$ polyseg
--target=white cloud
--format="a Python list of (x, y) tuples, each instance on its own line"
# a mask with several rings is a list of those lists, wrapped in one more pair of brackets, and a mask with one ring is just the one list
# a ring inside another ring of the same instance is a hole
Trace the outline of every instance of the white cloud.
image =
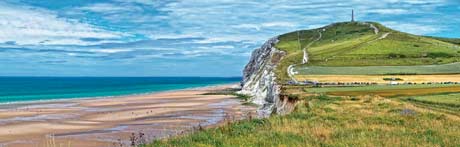
[(371, 13), (386, 14), (394, 14), (392, 15), (407, 14), (411, 12), (406, 9), (372, 9), (374, 10), (369, 10), (365, 12)]
[(437, 3), (441, 3), (446, 1), (444, 0), (404, 0), (403, 2), (411, 4), (424, 4)]
[(263, 23), (262, 26), (267, 27), (293, 27), (297, 26), (297, 25), (291, 22), (270, 22), (266, 23)]
[(234, 28), (241, 29), (253, 29), (259, 31), (261, 29), (259, 25), (255, 24), (240, 24), (238, 25), (231, 26)]
[(381, 23), (391, 28), (405, 32), (418, 35), (425, 35), (435, 33), (442, 31), (442, 28), (438, 26), (424, 25), (417, 24), (411, 23), (403, 23), (391, 21), (387, 22), (383, 22)]
[(78, 9), (83, 10), (95, 12), (104, 13), (118, 12), (129, 11), (139, 11), (140, 9), (136, 7), (132, 7), (120, 6), (107, 3), (96, 3), (98, 4), (94, 4), (87, 6), (81, 7)]
[(123, 2), (128, 2), (141, 4), (148, 5), (155, 5), (160, 2), (157, 0), (118, 0), (116, 1)]
[(33, 8), (21, 7), (0, 3), (0, 25), (0, 43), (12, 41), (19, 45), (30, 44), (55, 45), (57, 44), (66, 45), (88, 45), (102, 42), (90, 42), (82, 41), (81, 38), (113, 39), (119, 38), (124, 35), (121, 33), (113, 32), (101, 29), (91, 25), (82, 23), (72, 20), (57, 17), (57, 15), (52, 12)]
[(274, 27), (274, 28), (279, 27), (292, 28), (298, 26), (294, 23), (290, 22), (266, 22), (268, 23), (256, 24), (240, 24), (232, 26), (233, 28), (240, 29), (250, 29), (254, 30), (259, 31), (265, 28), (269, 28)]
[(127, 52), (131, 51), (133, 50), (125, 49), (99, 49), (95, 50), (97, 49), (88, 50), (91, 51), (89, 52), (102, 53), (112, 53)]

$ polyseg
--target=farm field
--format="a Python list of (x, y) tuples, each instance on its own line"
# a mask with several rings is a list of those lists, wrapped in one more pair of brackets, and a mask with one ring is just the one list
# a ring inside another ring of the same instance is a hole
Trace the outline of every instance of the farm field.
[(301, 75), (374, 75), (397, 74), (453, 74), (460, 73), (460, 63), (451, 63), (453, 64), (431, 65), (425, 65), (403, 66), (364, 66), (342, 67), (335, 67), (313, 66), (300, 66), (295, 69)]
[(432, 85), (383, 85), (361, 86), (339, 87), (329, 87), (317, 88), (298, 86), (293, 86), (285, 88), (285, 92), (292, 94), (299, 95), (300, 97), (314, 95), (322, 95), (320, 94), (339, 96), (358, 96), (375, 95), (385, 97), (413, 96), (419, 96), (435, 94), (458, 93), (460, 92), (460, 85), (440, 85), (434, 84)]
[(425, 107), (433, 109), (437, 109), (442, 111), (449, 112), (455, 115), (460, 116), (460, 93), (452, 93), (450, 94), (442, 94), (434, 95), (420, 96), (416, 96), (401, 98), (406, 101), (413, 103), (418, 106)]
[(392, 97), (407, 96), (428, 95), (433, 94), (452, 93), (456, 93), (460, 92), (460, 87), (458, 86), (454, 86), (452, 87), (446, 87), (426, 88), (420, 88), (400, 89), (384, 90), (364, 91), (356, 91), (336, 92), (327, 92), (328, 95), (345, 96), (355, 96), (372, 95), (376, 95), (386, 97)]
[(430, 85), (381, 85), (361, 86), (340, 87), (326, 87), (322, 88), (304, 87), (302, 86), (290, 88), (287, 89), (294, 89), (298, 88), (302, 89), (303, 92), (309, 93), (313, 93), (318, 94), (330, 92), (337, 92), (358, 91), (367, 91), (388, 90), (409, 89), (421, 89), (432, 88), (453, 87), (460, 87), (460, 85), (447, 85), (434, 84)]
[(348, 83), (355, 82), (374, 82), (380, 84), (389, 84), (391, 80), (387, 80), (392, 78), (396, 79), (398, 78), (400, 79), (396, 82), (402, 83), (407, 82), (417, 83), (418, 84), (430, 82), (460, 82), (460, 74), (457, 74), (453, 75), (296, 75), (295, 78), (299, 81), (306, 81), (304, 80), (312, 81), (316, 81), (321, 83), (336, 82)]
[(421, 96), (413, 97), (413, 99), (420, 101), (430, 102), (433, 103), (441, 104), (454, 105), (458, 105), (456, 106), (460, 107), (460, 94), (456, 93), (458, 94), (453, 94), (437, 95)]

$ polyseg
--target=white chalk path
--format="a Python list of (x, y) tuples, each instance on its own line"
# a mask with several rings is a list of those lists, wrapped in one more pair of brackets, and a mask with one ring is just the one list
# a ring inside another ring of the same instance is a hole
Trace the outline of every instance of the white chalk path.
[[(308, 63), (308, 54), (307, 49), (314, 43), (318, 41), (322, 38), (322, 32), (320, 31), (325, 31), (325, 29), (318, 31), (319, 35), (318, 38), (317, 38), (313, 41), (308, 44), (307, 45), (307, 46), (303, 48), (303, 55), (302, 64), (304, 64)], [(288, 76), (290, 77), (291, 81), (296, 82), (294, 83), (298, 83), (298, 81), (294, 78), (294, 74), (295, 75), (299, 73), (295, 71), (294, 70), (295, 63), (294, 65), (290, 65), (287, 69)], [(300, 43), (300, 38), (298, 39), (299, 41), (299, 45)]]
[[(303, 47), (303, 57), (302, 64), (304, 64), (308, 63), (308, 54), (307, 49), (314, 43), (318, 41), (322, 38), (322, 34), (321, 30), (317, 32), (319, 33), (319, 34), (318, 38), (308, 44), (307, 45), (304, 49)], [(322, 31), (326, 31), (324, 30), (326, 29), (322, 30)]]

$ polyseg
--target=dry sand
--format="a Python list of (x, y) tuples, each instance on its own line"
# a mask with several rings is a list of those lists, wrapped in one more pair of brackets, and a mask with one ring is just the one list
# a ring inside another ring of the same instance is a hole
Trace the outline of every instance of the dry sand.
[(145, 134), (137, 142), (149, 142), (154, 139), (162, 138), (192, 130), (200, 126), (211, 126), (219, 124), (229, 118), (236, 119), (240, 119), (255, 113), (255, 107), (243, 106), (240, 101), (233, 96), (219, 95), (201, 95), (204, 93), (227, 88), (235, 85), (223, 85), (221, 86), (209, 87), (187, 90), (175, 91), (141, 95), (94, 99), (80, 99), (0, 105), (0, 147), (6, 146), (11, 147), (72, 146), (92, 146), (96, 147), (115, 146), (129, 146), (131, 143), (130, 138), (133, 132), (138, 139), (140, 133)]

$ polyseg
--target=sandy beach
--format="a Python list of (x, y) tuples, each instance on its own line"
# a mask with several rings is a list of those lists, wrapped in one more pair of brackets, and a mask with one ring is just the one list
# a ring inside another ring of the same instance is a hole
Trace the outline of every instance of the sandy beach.
[(0, 147), (11, 147), (74, 146), (96, 147), (129, 146), (134, 138), (138, 143), (149, 142), (154, 139), (162, 138), (183, 133), (200, 127), (213, 126), (223, 122), (228, 118), (239, 119), (254, 113), (255, 107), (241, 105), (241, 102), (233, 96), (221, 95), (202, 95), (202, 94), (231, 87), (236, 85), (222, 85), (218, 86), (140, 95), (125, 96), (105, 98), (61, 100), (52, 101), (10, 104), (4, 104), (0, 105)]

